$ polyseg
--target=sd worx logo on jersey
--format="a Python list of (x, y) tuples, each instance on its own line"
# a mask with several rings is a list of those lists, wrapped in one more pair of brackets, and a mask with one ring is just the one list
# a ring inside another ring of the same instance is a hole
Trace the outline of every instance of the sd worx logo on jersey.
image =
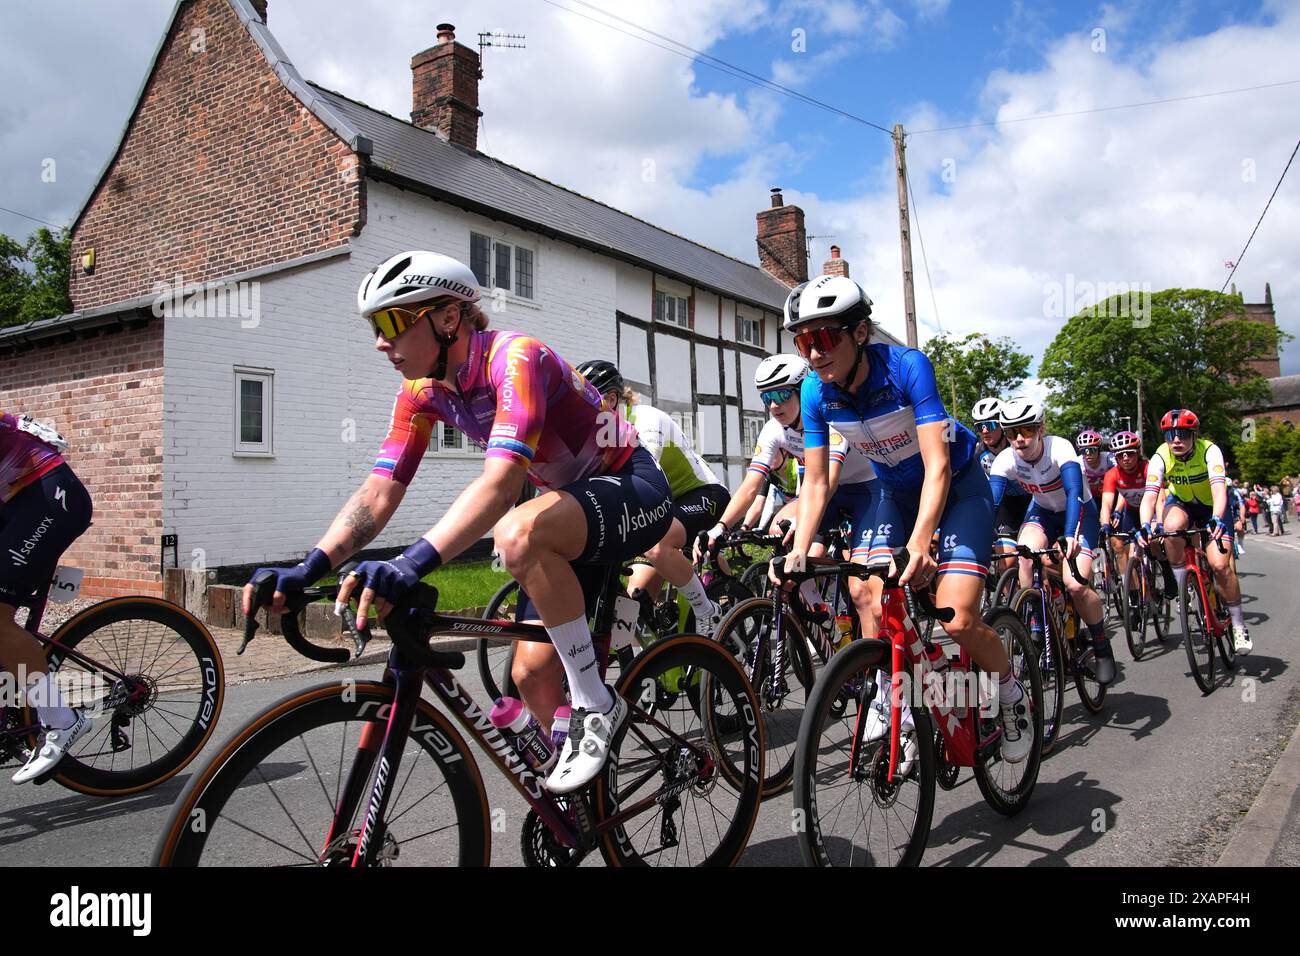
[(31, 536), (22, 542), (21, 550), (10, 549), (11, 561), (16, 566), (25, 566), (28, 562), (28, 558), (45, 534), (53, 524), (54, 518), (47, 516), (36, 528)]
[(632, 531), (647, 528), (666, 517), (671, 506), (671, 501), (665, 501), (659, 506), (651, 510), (641, 509), (633, 516), (625, 502), (623, 506), (623, 513), (619, 520), (619, 534), (622, 541), (626, 542)]

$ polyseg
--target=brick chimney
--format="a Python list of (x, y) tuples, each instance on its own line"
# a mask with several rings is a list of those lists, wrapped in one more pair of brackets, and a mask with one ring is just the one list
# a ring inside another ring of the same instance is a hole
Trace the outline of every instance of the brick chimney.
[(808, 280), (807, 244), (803, 210), (796, 206), (785, 206), (780, 187), (772, 188), (771, 207), (757, 213), (757, 242), (761, 268), (789, 287)]
[(413, 102), (411, 120), (413, 124), (432, 131), (454, 144), (473, 149), (477, 149), (477, 126), (480, 115), (478, 91), (480, 59), (477, 52), (455, 41), (454, 25), (444, 23), (438, 25), (438, 44), (414, 56), (411, 61)]
[(267, 22), (267, 4), (268, 0), (248, 0), (264, 24)]
[(822, 274), (849, 277), (849, 265), (847, 261), (841, 258), (841, 252), (840, 247), (832, 245), (830, 251), (830, 259), (825, 262), (822, 267)]

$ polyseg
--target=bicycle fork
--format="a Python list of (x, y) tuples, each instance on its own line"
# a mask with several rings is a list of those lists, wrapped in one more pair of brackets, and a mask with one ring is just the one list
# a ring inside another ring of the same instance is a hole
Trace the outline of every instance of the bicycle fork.
[(382, 732), (378, 723), (368, 723), (363, 728), (352, 765), (326, 841), (326, 848), (347, 834), (346, 827), (354, 817), (365, 782), (378, 761), (362, 824), (350, 865), (356, 867), (372, 866), (384, 850), (387, 835), (384, 817), (392, 793), (391, 786), (399, 768), (406, 737), (405, 729), (411, 727), (421, 694), (422, 674), (418, 668), (402, 666), (395, 649), (383, 682), (395, 684), (395, 696)]

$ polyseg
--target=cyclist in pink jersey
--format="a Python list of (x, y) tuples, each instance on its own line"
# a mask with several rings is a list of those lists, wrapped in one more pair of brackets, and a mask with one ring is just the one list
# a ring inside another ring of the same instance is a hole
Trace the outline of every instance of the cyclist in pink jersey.
[[(552, 645), (519, 643), (514, 674), (528, 709), (547, 730), (565, 698), (561, 680), (567, 678), (573, 707), (563, 751), (546, 784), (555, 793), (569, 793), (586, 785), (603, 767), (612, 739), (627, 718), (627, 703), (600, 679), (587, 616), (583, 567), (626, 561), (662, 539), (671, 521), (669, 483), (648, 451), (636, 446), (634, 429), (616, 415), (601, 415), (601, 395), (545, 344), (521, 333), (488, 331), (476, 279), (465, 264), (433, 252), (415, 251), (392, 257), (363, 279), (357, 306), (377, 334), (375, 346), (406, 379), (397, 394), (391, 426), (371, 473), (314, 549), (295, 569), (278, 569), (274, 608), (283, 606), (285, 593), (308, 586), (376, 537), (401, 502), (437, 422), (448, 422), (486, 450), (483, 470), (433, 528), (392, 560), (362, 562), (340, 589), (340, 603), (357, 597), (359, 621), (373, 603), (382, 618), (421, 578), (492, 531), (498, 552), (537, 610), (552, 639)], [(545, 493), (514, 508), (526, 478)], [(244, 588), (246, 614), (252, 599), (252, 586)]]
[(17, 607), (49, 585), (61, 554), (89, 527), (92, 508), (90, 496), (60, 453), (67, 444), (52, 430), (28, 418), (0, 411), (0, 663), (10, 674), (26, 673), (21, 682), (46, 732), (43, 741), (12, 779), (18, 784), (46, 774), (60, 761), (71, 745), (91, 727), (83, 712), (67, 707), (54, 680), (48, 675), (44, 647), (15, 621)]

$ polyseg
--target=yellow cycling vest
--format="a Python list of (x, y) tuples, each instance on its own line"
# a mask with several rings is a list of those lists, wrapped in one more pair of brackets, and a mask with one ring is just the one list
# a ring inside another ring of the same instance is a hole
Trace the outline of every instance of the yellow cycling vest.
[(1162, 459), (1165, 471), (1164, 479), (1167, 489), (1178, 499), (1185, 502), (1195, 501), (1208, 506), (1213, 505), (1210, 477), (1206, 454), (1213, 442), (1198, 437), (1192, 453), (1186, 461), (1178, 460), (1170, 450), (1167, 443), (1160, 445), (1155, 454)]

